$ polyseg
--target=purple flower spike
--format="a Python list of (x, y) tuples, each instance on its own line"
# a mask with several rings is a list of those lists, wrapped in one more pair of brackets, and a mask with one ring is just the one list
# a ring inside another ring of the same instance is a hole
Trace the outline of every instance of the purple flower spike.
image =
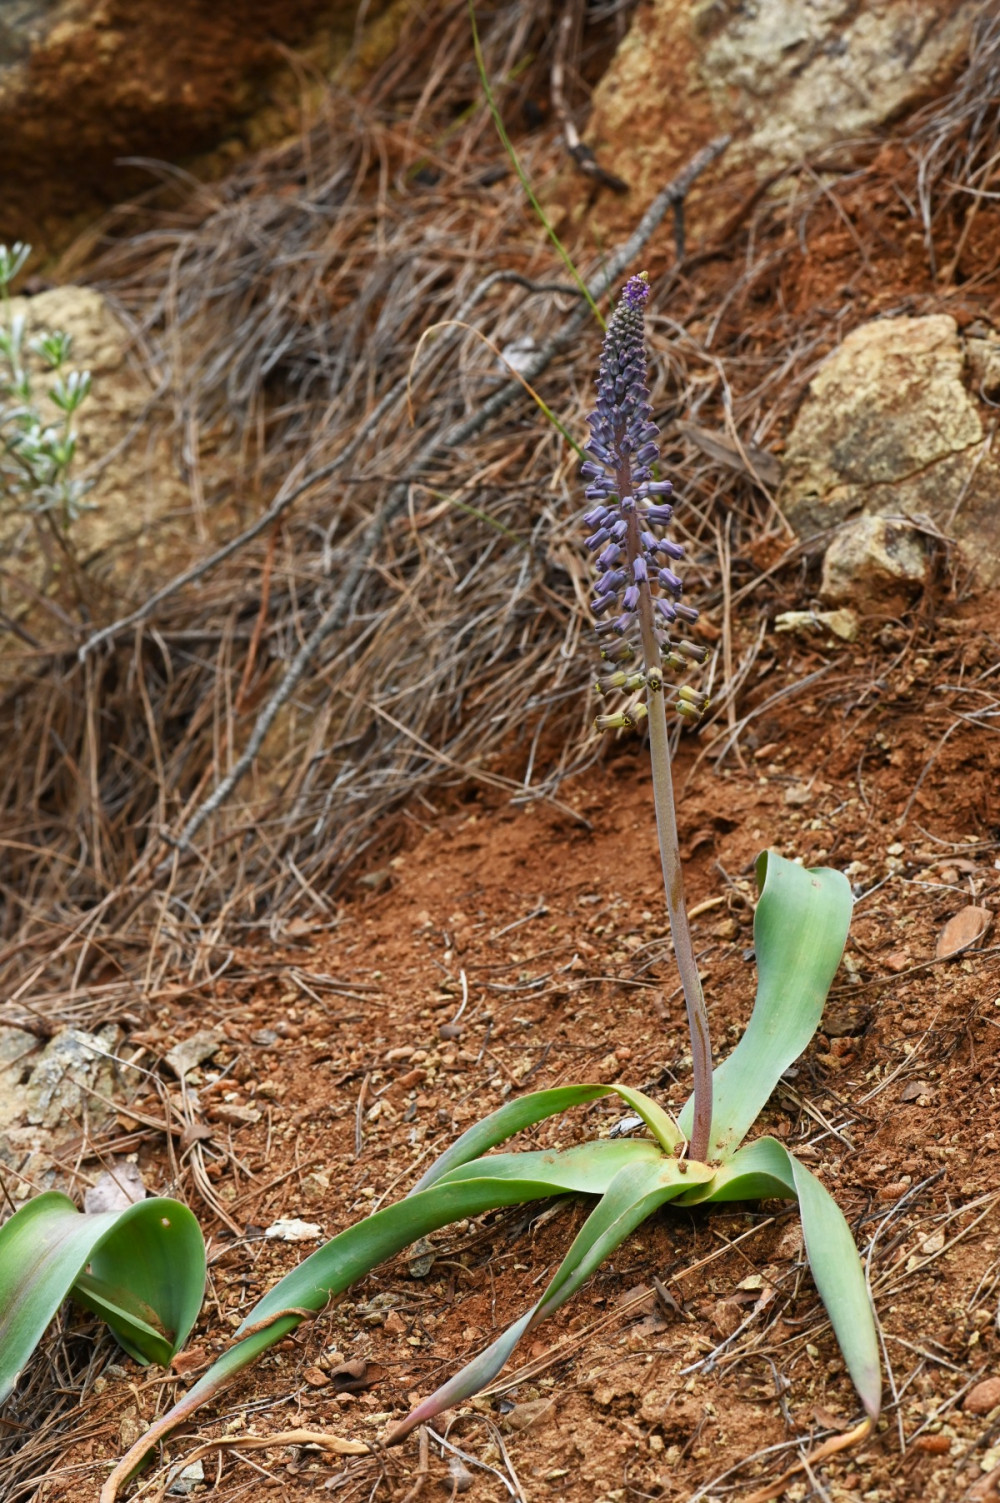
[[(671, 481), (653, 478), (659, 460), (658, 427), (652, 420), (643, 319), (649, 295), (648, 277), (643, 272), (627, 281), (608, 325), (599, 370), (596, 407), (589, 419), (591, 434), (585, 450), (590, 457), (581, 468), (591, 509), (585, 515), (588, 548), (597, 555), (592, 609), (598, 622), (602, 658), (611, 663), (645, 662), (647, 695), (659, 689), (662, 667), (677, 669), (701, 658), (701, 650), (671, 636), (678, 623), (696, 620), (698, 611), (680, 603), (684, 583), (672, 566), (685, 558), (683, 546), (664, 536), (675, 509), (666, 499), (672, 491)], [(687, 689), (678, 695), (675, 710), (696, 719), (705, 697)], [(620, 672), (602, 680), (602, 692), (642, 688)], [(615, 717), (601, 717), (607, 727), (626, 723)]]

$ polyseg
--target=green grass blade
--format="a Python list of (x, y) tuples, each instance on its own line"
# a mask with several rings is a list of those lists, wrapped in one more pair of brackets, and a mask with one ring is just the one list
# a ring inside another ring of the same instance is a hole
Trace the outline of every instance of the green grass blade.
[[(827, 868), (805, 869), (769, 850), (757, 858), (757, 879), (761, 892), (753, 925), (758, 974), (757, 997), (747, 1029), (733, 1053), (715, 1069), (711, 1154), (724, 1157), (738, 1146), (764, 1106), (780, 1076), (807, 1046), (819, 1023), (826, 996), (843, 953), (852, 911), (851, 889), (843, 874)], [(693, 1124), (693, 1097), (685, 1106), (678, 1122), (687, 1136)]]
[[(409, 1197), (344, 1230), (289, 1273), (254, 1306), (236, 1332), (237, 1341), (182, 1398), (140, 1438), (111, 1474), (102, 1492), (101, 1503), (112, 1503), (120, 1486), (139, 1465), (149, 1449), (223, 1387), (227, 1381), (298, 1326), (307, 1313), (322, 1309), (331, 1297), (343, 1291), (376, 1266), (421, 1237), (450, 1223), (494, 1209), (584, 1188), (603, 1194), (631, 1158), (648, 1173), (666, 1162), (659, 1149), (645, 1141), (598, 1142), (560, 1153), (532, 1153), (522, 1156), (531, 1176), (514, 1174), (511, 1162), (520, 1156), (499, 1155), (469, 1166), (454, 1165), (453, 1177)], [(606, 1094), (610, 1087), (590, 1087), (591, 1094)], [(548, 1114), (540, 1110), (531, 1121)]]
[(702, 1191), (684, 1197), (683, 1203), (751, 1199), (773, 1196), (798, 1199), (806, 1252), (816, 1286), (830, 1319), (849, 1372), (868, 1415), (875, 1421), (880, 1413), (881, 1387), (878, 1341), (873, 1311), (861, 1261), (845, 1217), (825, 1187), (779, 1141), (765, 1136), (738, 1150)]
[(469, 1128), (429, 1168), (410, 1192), (411, 1196), (421, 1193), (459, 1165), (472, 1161), (525, 1128), (575, 1106), (615, 1093), (640, 1116), (664, 1151), (671, 1154), (681, 1141), (680, 1130), (665, 1110), (641, 1092), (625, 1087), (601, 1084), (581, 1084), (531, 1093), (514, 1099)]
[(621, 1168), (586, 1221), (539, 1301), (501, 1336), (411, 1412), (387, 1437), (387, 1444), (399, 1440), (419, 1424), (425, 1423), (455, 1404), (472, 1397), (498, 1375), (520, 1339), (558, 1309), (602, 1263), (657, 1207), (687, 1191), (694, 1176), (710, 1181), (712, 1172), (699, 1164), (686, 1165), (660, 1155), (655, 1163), (646, 1156)]
[(175, 1201), (158, 1198), (144, 1200), (119, 1211), (84, 1216), (67, 1196), (52, 1191), (33, 1199), (0, 1228), (0, 1404), (10, 1395), (20, 1373), (53, 1316), (88, 1266), (97, 1283), (89, 1286), (85, 1275), (80, 1292), (81, 1302), (93, 1308), (95, 1300), (124, 1349), (141, 1362), (157, 1361), (166, 1366), (185, 1340), (200, 1308), (205, 1282), (205, 1254), (200, 1229), (190, 1210)]
[(480, 78), (488, 106), (498, 134), (532, 207), (562, 260), (590, 306), (602, 329), (606, 329), (606, 324), (589, 290), (580, 275), (571, 257), (563, 245), (547, 217), (535, 194), (507, 133), (494, 96), (486, 68), (477, 27), (473, 0), (468, 0), (468, 5), (475, 57)]

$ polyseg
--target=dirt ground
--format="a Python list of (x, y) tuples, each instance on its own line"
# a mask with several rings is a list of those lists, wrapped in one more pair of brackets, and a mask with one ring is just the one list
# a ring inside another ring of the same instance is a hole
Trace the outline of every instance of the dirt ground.
[[(6, 1021), (31, 1019), (122, 1026), (119, 1108), (61, 1149), (63, 1181), (76, 1197), (112, 1161), (136, 1160), (148, 1188), (190, 1203), (208, 1238), (210, 1283), (200, 1319), (172, 1374), (137, 1367), (92, 1317), (65, 1306), (0, 1419), (0, 1503), (94, 1500), (114, 1461), (210, 1364), (259, 1297), (323, 1239), (399, 1196), (462, 1129), (518, 1092), (585, 1080), (630, 1083), (677, 1109), (689, 1094), (691, 1065), (660, 880), (647, 755), (638, 737), (583, 746), (568, 645), (584, 630), (575, 460), (520, 407), (436, 468), (426, 490), (372, 534), (347, 622), (316, 659), (283, 732), (185, 860), (169, 894), (143, 883), (237, 755), (295, 651), (329, 610), (334, 580), (419, 446), (493, 386), (492, 366), (463, 368), (446, 350), (415, 410), (426, 434), (393, 408), (343, 483), (318, 489), (269, 531), (81, 667), (76, 651), (98, 620), (86, 611), (5, 652), (0, 719), (11, 755), (3, 791)], [(846, 871), (858, 900), (849, 943), (817, 1037), (774, 1093), (757, 1127), (785, 1140), (834, 1193), (865, 1257), (883, 1335), (884, 1414), (873, 1437), (787, 1480), (785, 1503), (985, 1503), (1000, 1497), (998, 1081), (1000, 1077), (999, 597), (979, 594), (950, 552), (924, 594), (864, 615), (856, 641), (777, 630), (780, 615), (815, 604), (820, 548), (788, 544), (746, 467), (706, 457), (674, 423), (751, 436), (774, 465), (815, 364), (868, 317), (945, 311), (997, 327), (1000, 205), (985, 191), (997, 147), (971, 60), (969, 84), (914, 133), (876, 143), (786, 201), (748, 180), (719, 179), (715, 236), (674, 269), (668, 229), (648, 248), (662, 322), (652, 325), (656, 396), (704, 613), (696, 634), (739, 669), (716, 679), (717, 723), (682, 736), (675, 766), (689, 905), (718, 1058), (734, 1046), (753, 1004), (753, 859), (763, 848)], [(331, 1493), (347, 1502), (748, 1499), (861, 1412), (805, 1265), (795, 1209), (778, 1202), (656, 1213), (522, 1349), (486, 1395), (390, 1450), (348, 1457), (288, 1438), (296, 1430), (376, 1444), (389, 1426), (526, 1309), (557, 1265), (588, 1208), (572, 1197), (459, 1225), (378, 1270), (243, 1374), (166, 1446), (129, 1498), (208, 1496), (219, 1503)], [(98, 272), (132, 319), (177, 355), (167, 399), (195, 407), (214, 514), (235, 528), (261, 512), (295, 464), (322, 474), (390, 383), (405, 376), (421, 331), (465, 297), (452, 250), (474, 242), (480, 262), (551, 276), (484, 117), (469, 123), (453, 176), (434, 165), (480, 85), (457, 28), (434, 68), (457, 83), (411, 142), (396, 131), (424, 77), (405, 55), (357, 132), (316, 132), (237, 177), (218, 201), (173, 205), (116, 243)], [(576, 432), (592, 397), (594, 338), (546, 376), (546, 397)], [(523, 1146), (563, 1146), (612, 1129), (624, 1113), (604, 1099), (523, 1135)], [(336, 412), (324, 384), (331, 323), (357, 369)], [(214, 1049), (181, 1083), (166, 1054), (206, 1031)], [(518, 286), (494, 317), (501, 344), (527, 327)], [(567, 166), (553, 133), (533, 159), (541, 183)], [(318, 1225), (301, 1244), (264, 1236), (281, 1217)], [(933, 162), (930, 229), (918, 215), (918, 174)], [(105, 601), (105, 624), (137, 601)], [(482, 514), (500, 523), (484, 553)]]
[[(902, 620), (867, 620), (854, 645), (773, 635), (748, 694), (739, 755), (716, 769), (686, 734), (677, 763), (688, 896), (718, 1055), (734, 1043), (752, 1005), (752, 858), (764, 846), (847, 871), (858, 899), (850, 942), (817, 1038), (775, 1092), (759, 1126), (787, 1141), (834, 1192), (866, 1254), (885, 1346), (885, 1412), (875, 1438), (790, 1483), (782, 1497), (856, 1503), (990, 1498), (1000, 1477), (1000, 1396), (978, 1386), (995, 1372), (997, 1341), (1000, 952), (990, 931), (957, 957), (935, 958), (942, 926), (969, 904), (995, 912), (1000, 900), (999, 745), (993, 733), (996, 599), (922, 606)], [(201, 1319), (179, 1364), (184, 1382), (205, 1365), (255, 1300), (317, 1242), (295, 1247), (262, 1237), (277, 1217), (302, 1217), (329, 1235), (406, 1190), (422, 1166), (470, 1122), (517, 1092), (576, 1081), (626, 1081), (679, 1108), (689, 1089), (690, 1063), (660, 888), (645, 749), (623, 740), (546, 803), (515, 804), (486, 786), (419, 800), (385, 831), (384, 851), (327, 925), (293, 922), (278, 949), (240, 953), (210, 987), (161, 998), (156, 1014), (134, 1019), (122, 1056), (150, 1073), (78, 1167), (86, 1176), (110, 1158), (136, 1155), (150, 1189), (185, 1188), (210, 1237), (210, 1288)], [(485, 1398), (444, 1419), (423, 1458), (417, 1435), (378, 1458), (344, 1458), (259, 1438), (303, 1428), (369, 1442), (523, 1310), (566, 1248), (586, 1209), (574, 1199), (503, 1213), (435, 1235), (422, 1260), (400, 1256), (267, 1356), (166, 1449), (172, 1464), (201, 1455), (213, 1498), (334, 1493), (344, 1498), (601, 1499), (742, 1497), (793, 1461), (801, 1446), (857, 1422), (858, 1404), (805, 1266), (795, 1211), (779, 1203), (655, 1214), (515, 1360)], [(73, 1443), (39, 1482), (39, 1500), (94, 1497), (110, 1463), (182, 1386), (116, 1355), (88, 1319), (70, 1314), (67, 1351), (103, 1374), (83, 1386)], [(623, 1112), (605, 1100), (525, 1135), (546, 1147), (609, 1131)], [(210, 1026), (223, 1043), (181, 1092), (161, 1059), (174, 1044)], [(139, 1496), (162, 1496), (159, 1470)]]

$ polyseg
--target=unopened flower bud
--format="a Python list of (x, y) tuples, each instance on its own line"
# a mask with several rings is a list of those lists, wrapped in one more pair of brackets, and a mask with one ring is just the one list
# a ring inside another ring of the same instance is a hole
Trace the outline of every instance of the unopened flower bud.
[(594, 724), (597, 731), (634, 729), (646, 716), (646, 709), (644, 705), (638, 704), (625, 711), (620, 711), (614, 714), (596, 716)]

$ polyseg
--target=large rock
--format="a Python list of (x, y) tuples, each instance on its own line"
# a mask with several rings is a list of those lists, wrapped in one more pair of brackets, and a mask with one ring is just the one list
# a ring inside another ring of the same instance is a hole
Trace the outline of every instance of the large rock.
[(983, 328), (964, 341), (950, 315), (877, 320), (854, 329), (828, 359), (814, 379), (788, 439), (778, 503), (794, 528), (805, 537), (817, 535), (859, 513), (928, 518), (938, 530), (963, 542), (984, 583), (1000, 583), (1000, 468), (987, 451), (983, 401), (1000, 375), (1000, 338)]
[[(982, 8), (978, 0), (881, 0), (862, 6), (854, 0), (755, 0), (737, 5), (720, 0), (655, 0), (637, 9), (632, 25), (595, 92), (586, 138), (593, 149), (634, 191), (623, 201), (606, 194), (593, 211), (603, 225), (632, 226), (637, 212), (709, 138), (725, 130), (736, 138), (715, 173), (728, 178), (736, 166), (749, 165), (760, 177), (840, 140), (868, 135), (926, 99), (947, 82), (965, 60), (974, 23)], [(572, 196), (582, 213), (588, 192), (578, 187)], [(692, 197), (692, 218), (697, 221), (699, 190)]]
[[(149, 0), (6, 0), (0, 11), (0, 139), (3, 143), (4, 192), (0, 198), (0, 240), (20, 239), (48, 248), (64, 237), (66, 220), (112, 205), (150, 185), (150, 174), (133, 160), (144, 157), (176, 163), (229, 142), (236, 149), (241, 136), (253, 146), (294, 132), (300, 125), (302, 75), (289, 66), (288, 47), (305, 50), (311, 74), (321, 75), (347, 54), (354, 38), (359, 0)], [(386, 7), (365, 7), (368, 18)]]
[(820, 595), (833, 604), (872, 607), (892, 615), (928, 581), (929, 559), (923, 536), (919, 530), (903, 520), (863, 514), (840, 528), (825, 552)]
[(65, 1028), (43, 1043), (18, 1028), (0, 1028), (0, 1174), (9, 1168), (12, 1198), (23, 1201), (36, 1189), (48, 1189), (60, 1181), (62, 1170), (58, 1163), (62, 1146), (82, 1132), (100, 1126), (113, 1112), (112, 1097), (121, 1090), (115, 1055), (123, 1036), (116, 1024), (105, 1024), (94, 1033), (72, 1028)]

